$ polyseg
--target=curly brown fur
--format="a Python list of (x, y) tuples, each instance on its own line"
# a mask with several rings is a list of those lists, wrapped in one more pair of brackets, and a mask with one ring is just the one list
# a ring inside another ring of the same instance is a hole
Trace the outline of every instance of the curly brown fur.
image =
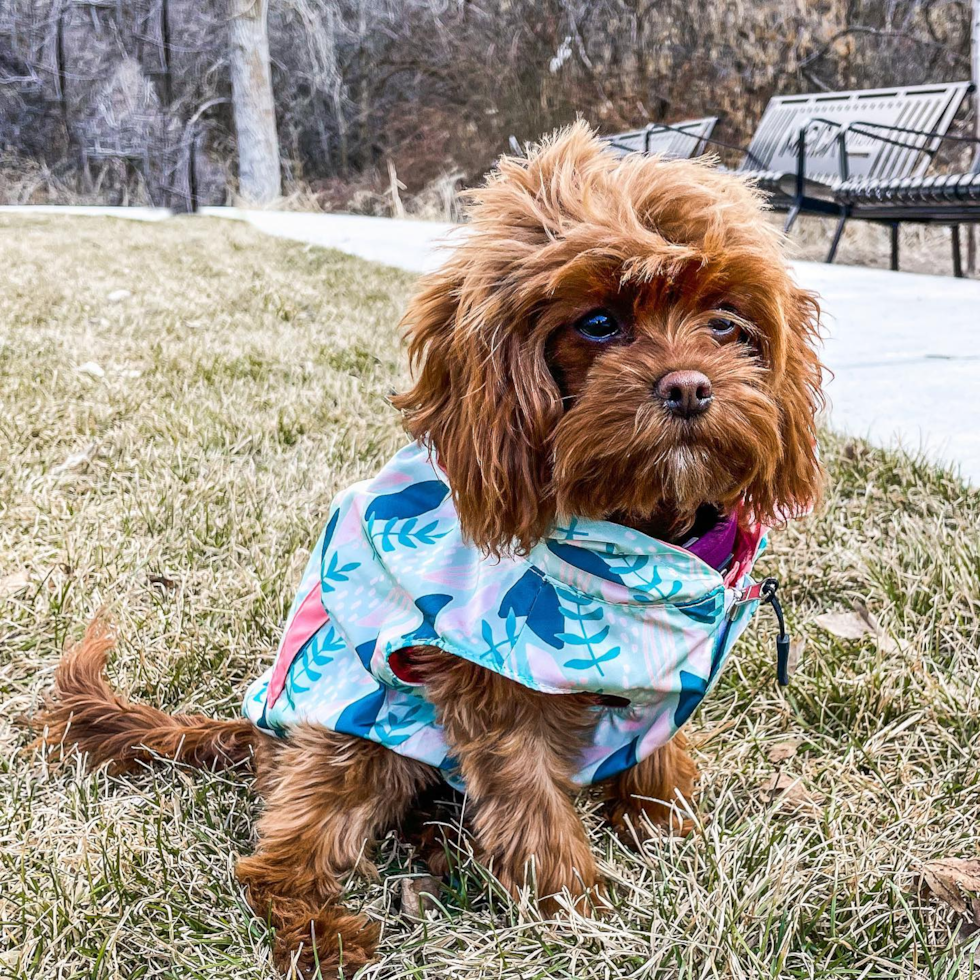
[(372, 956), (379, 929), (363, 916), (350, 914), (337, 903), (346, 877), (353, 872), (376, 875), (368, 850), (380, 834), (400, 822), (417, 794), (439, 778), (433, 768), (398, 755), (373, 742), (311, 726), (299, 726), (276, 755), (273, 773), (264, 777), (265, 810), (258, 824), (258, 843), (253, 855), (240, 860), (235, 871), (257, 916), (268, 918), (275, 928), (275, 960), (284, 971), (299, 949), (301, 966), (311, 970), (316, 961), (326, 977), (343, 966), (351, 971)]
[(346, 877), (353, 872), (374, 873), (368, 850), (378, 835), (401, 821), (415, 796), (438, 780), (434, 769), (355, 737), (306, 726), (296, 729), (285, 743), (261, 733), (248, 720), (221, 721), (198, 715), (170, 715), (149, 706), (134, 704), (116, 693), (103, 678), (107, 655), (115, 640), (108, 623), (100, 617), (91, 622), (82, 641), (66, 652), (56, 672), (54, 691), (32, 722), (50, 746), (75, 746), (94, 765), (105, 763), (118, 773), (160, 756), (201, 768), (224, 768), (248, 761), (267, 805), (258, 825), (258, 844), (253, 855), (238, 862), (236, 873), (256, 914), (275, 928), (274, 960), (284, 973), (294, 960), (304, 976), (352, 973), (372, 957), (379, 929), (365, 917), (349, 913), (337, 903)]
[[(527, 159), (506, 159), (471, 199), (467, 237), (443, 267), (424, 279), (405, 316), (416, 383), (395, 399), (411, 435), (426, 441), (448, 474), (464, 534), (486, 553), (527, 552), (557, 519), (573, 515), (614, 520), (676, 542), (688, 534), (703, 505), (771, 525), (812, 506), (821, 490), (814, 421), (821, 406), (816, 300), (793, 283), (752, 187), (703, 163), (608, 155), (584, 125), (577, 125), (544, 144)], [(101, 676), (110, 637), (95, 625), (59, 668), (55, 693), (39, 717), (49, 743), (75, 743), (94, 760), (125, 769), (155, 753), (205, 767), (235, 764), (253, 753), (258, 785), (267, 802), (255, 854), (239, 862), (238, 873), (254, 909), (276, 928), (276, 961), (284, 970), (295, 957), (302, 972), (352, 970), (372, 956), (378, 927), (339, 905), (343, 879), (354, 870), (373, 871), (366, 848), (436, 782), (434, 770), (364, 740), (306, 726), (281, 743), (259, 734), (246, 721), (217, 722), (194, 715), (168, 716), (115, 695)], [(545, 900), (567, 889), (579, 910), (588, 911), (600, 887), (585, 831), (572, 805), (572, 775), (594, 719), (589, 696), (540, 694), (432, 648), (413, 653), (472, 797), (477, 850), (512, 892), (533, 880)], [(643, 821), (683, 830), (669, 804), (694, 792), (695, 767), (680, 736), (606, 785), (610, 820), (624, 833), (642, 830)], [(670, 412), (659, 383), (673, 371), (699, 371), (711, 384), (712, 400), (696, 418)], [(605, 310), (618, 326), (608, 343), (590, 339), (578, 328), (584, 314)], [(434, 862), (433, 835), (421, 835)]]
[(200, 768), (225, 768), (248, 762), (258, 741), (272, 741), (261, 734), (247, 720), (217, 721), (202, 715), (170, 715), (149, 706), (132, 703), (114, 692), (103, 677), (107, 654), (114, 645), (115, 637), (107, 622), (100, 617), (90, 624), (83, 639), (65, 653), (56, 671), (54, 690), (33, 720), (33, 727), (44, 730), (43, 741), (50, 745), (71, 744), (87, 755), (94, 766), (107, 762), (113, 772), (128, 771), (156, 755), (180, 761)]
[(553, 906), (552, 896), (567, 890), (577, 902), (580, 911), (589, 912), (588, 898), (596, 891), (597, 873), (584, 828), (572, 804), (572, 775), (595, 721), (588, 708), (595, 702), (587, 695), (548, 696), (434, 648), (423, 648), (414, 659), (460, 768), (474, 812), (472, 819), (477, 849), (503, 886), (515, 894), (532, 879), (545, 906)]
[[(699, 162), (613, 156), (579, 123), (526, 159), (504, 159), (484, 187), (471, 193), (469, 234), (441, 269), (425, 277), (404, 318), (417, 383), (395, 400), (412, 435), (429, 440), (450, 477), (462, 526), (476, 545), (494, 553), (531, 548), (558, 516), (624, 517), (631, 523), (657, 522), (679, 531), (708, 500), (726, 509), (740, 503), (757, 521), (772, 524), (812, 506), (820, 491), (820, 469), (815, 453), (815, 416), (820, 407), (821, 368), (815, 349), (818, 309), (814, 296), (795, 286), (781, 254), (779, 237), (765, 222), (757, 193), (744, 181)], [(581, 386), (574, 393), (562, 388), (563, 363), (554, 363), (555, 342), (585, 313), (595, 308), (614, 308), (627, 326), (621, 339), (589, 357)], [(715, 404), (695, 425), (678, 426), (651, 396), (651, 385), (678, 368), (701, 370), (715, 385)], [(734, 308), (746, 343), (717, 345), (706, 328), (713, 316)]]

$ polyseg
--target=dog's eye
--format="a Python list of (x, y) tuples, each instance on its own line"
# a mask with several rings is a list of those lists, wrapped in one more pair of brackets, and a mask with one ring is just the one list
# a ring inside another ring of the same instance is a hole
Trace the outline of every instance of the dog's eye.
[(604, 341), (612, 339), (620, 333), (621, 329), (619, 323), (612, 314), (604, 310), (595, 310), (585, 315), (576, 322), (575, 329), (585, 338), (592, 341)]
[(721, 338), (726, 338), (730, 336), (739, 329), (738, 324), (731, 320), (724, 318), (715, 318), (709, 323), (710, 328), (715, 336)]
[[(725, 340), (735, 337), (740, 331), (740, 325), (738, 321), (723, 316), (712, 318), (709, 324), (709, 328), (716, 339)], [(735, 310), (727, 307), (722, 307), (722, 311), (738, 315)]]

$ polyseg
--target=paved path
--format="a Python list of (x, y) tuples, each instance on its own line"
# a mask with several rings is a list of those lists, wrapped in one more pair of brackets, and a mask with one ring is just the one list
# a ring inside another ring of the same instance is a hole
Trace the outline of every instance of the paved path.
[(202, 207), (200, 213), (206, 216), (232, 218), (247, 221), (260, 230), (272, 235), (337, 249), (367, 259), (415, 272), (431, 271), (439, 265), (444, 249), (440, 247), (444, 240), (448, 244), (460, 226), (444, 223), (391, 219), (356, 215), (268, 211)]
[(834, 374), (826, 387), (830, 402), (833, 427), (884, 445), (900, 444), (910, 450), (922, 449), (929, 457), (952, 463), (975, 485), (980, 485), (980, 281), (809, 263), (796, 263), (799, 281), (820, 294), (826, 333), (825, 361)]
[(144, 207), (83, 206), (33, 205), (0, 205), (0, 215), (14, 213), (41, 215), (70, 214), (82, 216), (110, 216), (142, 221), (158, 221), (167, 219), (173, 216), (173, 212), (167, 208)]
[[(800, 283), (820, 293), (827, 336), (824, 359), (834, 376), (827, 385), (833, 427), (884, 445), (899, 444), (957, 466), (964, 476), (980, 486), (980, 282), (802, 262), (794, 265)], [(446, 224), (343, 215), (207, 208), (206, 215), (245, 220), (266, 233), (336, 249), (419, 273), (437, 267), (458, 228)], [(126, 210), (125, 217), (158, 220), (158, 209), (48, 209), (89, 213), (116, 213)]]

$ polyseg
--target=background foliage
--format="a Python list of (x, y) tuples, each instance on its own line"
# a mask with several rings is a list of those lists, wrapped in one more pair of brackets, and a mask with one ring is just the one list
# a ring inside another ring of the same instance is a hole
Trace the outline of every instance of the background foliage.
[[(719, 137), (744, 144), (769, 97), (775, 93), (919, 83), (969, 77), (970, 8), (964, 0), (402, 0), (271, 0), (269, 28), (285, 191), (303, 197), (303, 205), (388, 213), (427, 189), (409, 208), (451, 217), (454, 187), (477, 178), (514, 137), (528, 141), (580, 114), (606, 131), (703, 114), (721, 115)], [(226, 0), (3, 0), (0, 10), (0, 199), (14, 204), (75, 200), (184, 206), (189, 198), (189, 152), (198, 147), (197, 188), (205, 203), (222, 203), (235, 189), (235, 146), (226, 55)]]

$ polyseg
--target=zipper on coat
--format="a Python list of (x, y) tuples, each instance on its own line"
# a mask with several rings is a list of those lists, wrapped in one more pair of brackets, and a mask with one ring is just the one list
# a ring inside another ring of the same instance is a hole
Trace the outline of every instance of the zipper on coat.
[(779, 631), (776, 638), (777, 666), (777, 680), (780, 686), (788, 686), (790, 681), (789, 659), (790, 645), (790, 637), (786, 631), (785, 620), (782, 608), (777, 596), (778, 582), (775, 578), (770, 577), (748, 587), (735, 590), (735, 598), (729, 611), (728, 617), (729, 621), (734, 620), (738, 607), (747, 602), (754, 601), (771, 605), (777, 620)]

